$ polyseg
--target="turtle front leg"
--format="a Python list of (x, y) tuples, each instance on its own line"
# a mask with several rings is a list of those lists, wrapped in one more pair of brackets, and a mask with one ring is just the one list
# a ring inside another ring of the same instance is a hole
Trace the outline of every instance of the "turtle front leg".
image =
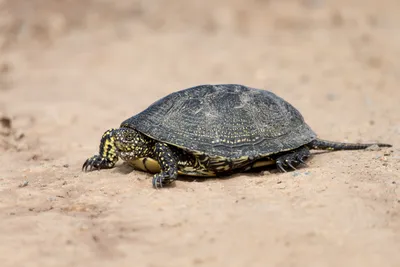
[(159, 164), (161, 168), (161, 172), (154, 175), (152, 183), (154, 188), (160, 188), (168, 185), (175, 181), (177, 177), (178, 173), (178, 165), (177, 160), (174, 154), (167, 144), (158, 142), (154, 146), (154, 153), (155, 157)]
[(97, 170), (110, 168), (114, 167), (115, 163), (119, 160), (116, 151), (115, 143), (115, 138), (113, 133), (117, 129), (111, 129), (106, 131), (103, 135), (101, 139), (99, 150), (99, 154), (91, 157), (86, 160), (83, 165), (82, 168), (83, 171), (91, 171), (97, 169)]

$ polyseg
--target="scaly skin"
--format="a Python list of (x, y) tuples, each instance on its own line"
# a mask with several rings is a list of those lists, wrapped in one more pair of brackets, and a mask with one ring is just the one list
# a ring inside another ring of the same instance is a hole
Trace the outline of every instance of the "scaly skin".
[(102, 137), (99, 148), (99, 154), (87, 159), (83, 165), (81, 170), (87, 171), (91, 171), (95, 169), (99, 170), (102, 169), (112, 168), (118, 160), (116, 148), (114, 142), (116, 137), (112, 134), (117, 129), (110, 129), (105, 132)]
[(158, 142), (154, 146), (154, 154), (160, 165), (161, 169), (160, 173), (154, 175), (152, 184), (154, 188), (159, 188), (170, 184), (175, 181), (178, 175), (178, 171), (177, 160), (175, 156), (167, 144)]
[(364, 144), (356, 143), (345, 143), (329, 141), (320, 139), (312, 140), (309, 144), (305, 145), (311, 149), (324, 150), (338, 151), (336, 150), (360, 150), (365, 149), (371, 146), (376, 145), (379, 147), (391, 147), (393, 146), (389, 144), (377, 143)]

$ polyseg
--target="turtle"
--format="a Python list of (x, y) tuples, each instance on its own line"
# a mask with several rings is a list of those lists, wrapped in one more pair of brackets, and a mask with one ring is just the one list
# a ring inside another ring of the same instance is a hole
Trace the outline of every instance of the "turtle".
[(391, 147), (391, 144), (377, 143), (343, 143), (319, 139), (296, 108), (282, 98), (270, 91), (237, 84), (203, 84), (174, 92), (160, 99), (141, 112), (123, 121), (118, 128), (109, 129), (102, 135), (98, 154), (87, 159), (82, 166), (83, 171), (101, 170), (114, 167), (119, 158), (127, 162), (138, 170), (153, 173), (152, 184), (154, 188), (161, 188), (172, 184), (179, 175), (206, 177), (218, 177), (251, 170), (270, 165), (274, 165), (282, 172), (294, 170), (302, 165), (307, 166), (306, 161), (310, 156), (310, 150), (352, 150), (365, 149), (373, 145), (380, 147)]

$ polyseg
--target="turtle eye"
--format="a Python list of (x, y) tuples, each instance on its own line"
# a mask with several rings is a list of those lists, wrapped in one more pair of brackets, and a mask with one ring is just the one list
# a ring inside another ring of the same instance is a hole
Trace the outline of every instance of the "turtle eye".
[(133, 141), (135, 137), (134, 134), (133, 134), (129, 132), (125, 132), (123, 136), (124, 140), (129, 142)]

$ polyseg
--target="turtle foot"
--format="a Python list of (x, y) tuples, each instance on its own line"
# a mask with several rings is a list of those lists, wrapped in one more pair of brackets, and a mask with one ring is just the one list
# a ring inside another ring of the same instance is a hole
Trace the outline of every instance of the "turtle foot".
[(96, 170), (112, 168), (115, 164), (115, 163), (107, 159), (102, 157), (99, 155), (95, 155), (85, 161), (82, 167), (82, 170), (86, 172)]
[(279, 170), (283, 172), (287, 172), (287, 170), (296, 170), (297, 167), (302, 164), (306, 166), (308, 165), (304, 162), (309, 158), (310, 154), (309, 149), (305, 147), (302, 147), (295, 150), (290, 151), (284, 154), (279, 155), (276, 159), (276, 165)]

